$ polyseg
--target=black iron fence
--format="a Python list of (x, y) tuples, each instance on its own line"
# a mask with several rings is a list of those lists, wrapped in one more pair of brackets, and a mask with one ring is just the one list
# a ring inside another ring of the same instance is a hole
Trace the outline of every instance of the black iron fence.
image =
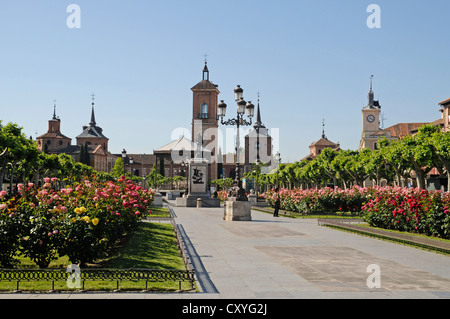
[(81, 290), (84, 290), (84, 285), (86, 281), (117, 281), (117, 289), (119, 289), (119, 283), (123, 281), (145, 281), (147, 291), (148, 286), (148, 282), (163, 282), (167, 281), (174, 282), (178, 282), (181, 291), (181, 282), (189, 282), (194, 289), (194, 270), (146, 269), (98, 269), (96, 268), (80, 269), (74, 272), (64, 268), (55, 268), (53, 269), (0, 269), (0, 281), (17, 282), (16, 290), (20, 292), (20, 282), (26, 282), (45, 281), (52, 282), (52, 290), (54, 290), (54, 284), (58, 281), (64, 281), (72, 283), (79, 281)]

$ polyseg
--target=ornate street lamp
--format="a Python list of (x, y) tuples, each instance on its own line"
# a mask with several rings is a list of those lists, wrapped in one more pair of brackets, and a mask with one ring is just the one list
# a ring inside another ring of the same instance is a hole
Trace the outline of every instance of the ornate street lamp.
[[(218, 106), (218, 115), (221, 119), (221, 125), (232, 125), (237, 127), (236, 148), (236, 159), (235, 178), (234, 183), (229, 193), (228, 197), (235, 197), (239, 201), (248, 201), (245, 191), (242, 187), (242, 182), (240, 181), (239, 152), (240, 145), (239, 126), (248, 126), (252, 124), (251, 119), (254, 114), (254, 105), (250, 101), (246, 102), (243, 98), (243, 89), (238, 85), (234, 91), (235, 95), (235, 100), (237, 103), (237, 113), (236, 117), (224, 121), (223, 117), (224, 117), (226, 113), (226, 108), (227, 106), (222, 99), (221, 102)], [(244, 114), (245, 112), (250, 119), (250, 121), (246, 121), (244, 118)]]

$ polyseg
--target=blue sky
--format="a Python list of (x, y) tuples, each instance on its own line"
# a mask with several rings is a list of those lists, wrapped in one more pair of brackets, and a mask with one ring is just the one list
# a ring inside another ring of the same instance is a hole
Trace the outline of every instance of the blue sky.
[[(0, 119), (4, 122), (14, 122), (23, 127), (26, 134), (34, 136), (44, 134), (53, 112), (53, 100), (57, 100), (57, 114), (62, 120), (62, 133), (74, 139), (90, 119), (91, 93), (96, 95), (96, 120), (108, 138), (110, 151), (118, 154), (124, 147), (130, 153), (150, 153), (171, 140), (173, 131), (180, 127), (190, 130), (192, 113), (192, 87), (201, 80), (204, 56), (207, 52), (211, 80), (220, 86), (220, 97), (230, 108), (234, 107), (233, 90), (238, 83), (244, 88), (244, 98), (255, 103), (259, 92), (263, 122), (268, 128), (279, 128), (279, 148), (283, 161), (297, 161), (309, 153), (308, 145), (321, 137), (322, 119), (326, 119), (326, 136), (346, 149), (358, 149), (361, 132), (361, 108), (366, 104), (370, 75), (374, 75), (375, 98), (380, 100), (385, 118), (385, 127), (402, 122), (424, 122), (436, 120), (440, 116), (438, 102), (450, 97), (449, 57), (450, 47), (450, 28), (447, 22), (450, 2), (446, 0), (421, 1), (301, 0), (264, 1), (172, 0), (161, 1), (139, 0), (124, 1), (84, 0), (0, 0)], [(366, 24), (367, 16), (366, 8), (373, 2), (381, 7), (381, 29), (369, 29)], [(70, 15), (65, 9), (73, 3), (81, 7), (81, 29), (69, 29), (65, 22)]]

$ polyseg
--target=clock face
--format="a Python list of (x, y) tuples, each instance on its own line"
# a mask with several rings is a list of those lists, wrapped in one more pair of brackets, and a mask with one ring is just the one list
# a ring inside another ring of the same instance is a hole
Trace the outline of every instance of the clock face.
[(368, 115), (367, 118), (368, 122), (372, 123), (372, 121), (373, 123), (375, 119), (374, 115)]

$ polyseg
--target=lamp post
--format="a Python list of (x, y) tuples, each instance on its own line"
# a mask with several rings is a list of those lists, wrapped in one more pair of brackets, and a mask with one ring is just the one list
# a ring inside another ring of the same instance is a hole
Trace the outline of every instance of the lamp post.
[[(226, 108), (227, 106), (222, 99), (221, 102), (218, 106), (218, 115), (221, 119), (221, 125), (232, 125), (237, 127), (236, 148), (236, 159), (235, 178), (234, 183), (229, 193), (229, 197), (235, 197), (239, 201), (248, 201), (245, 191), (242, 187), (242, 183), (240, 180), (239, 151), (240, 146), (240, 135), (239, 130), (240, 126), (248, 126), (252, 124), (251, 119), (254, 114), (254, 105), (250, 101), (246, 102), (243, 98), (243, 90), (239, 85), (234, 89), (235, 96), (235, 100), (237, 104), (237, 114), (235, 118), (232, 118), (225, 121), (223, 119), (226, 113)], [(245, 112), (250, 119), (250, 121), (246, 121), (244, 118), (244, 114)]]
[(134, 177), (133, 176), (133, 170), (132, 165), (134, 162), (133, 158), (131, 156), (129, 160), (130, 172), (130, 178)]
[(258, 197), (259, 187), (258, 183), (259, 169), (260, 162), (259, 157), (256, 161), (256, 172), (255, 170), (256, 176), (255, 191), (257, 200), (258, 202)]
[(275, 157), (277, 161), (277, 165), (276, 182), (276, 188), (279, 188), (279, 166), (281, 159), (280, 154), (278, 151), (275, 155)]
[(123, 149), (122, 153), (123, 169), (123, 173), (125, 176), (125, 158), (127, 157), (127, 153), (125, 149)]
[(144, 163), (143, 165), (145, 153), (140, 155), (141, 159), (141, 172), (140, 174), (142, 178), (141, 186), (145, 189), (145, 183), (144, 172), (143, 167), (144, 169)]

